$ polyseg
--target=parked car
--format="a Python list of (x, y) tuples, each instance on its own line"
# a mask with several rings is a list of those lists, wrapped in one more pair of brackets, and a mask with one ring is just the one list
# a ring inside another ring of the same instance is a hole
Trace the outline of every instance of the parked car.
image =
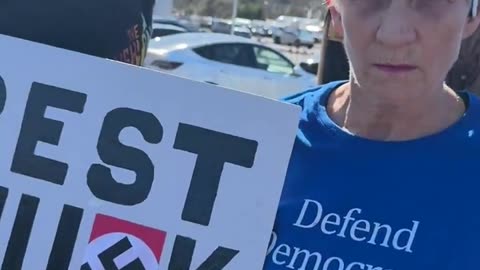
[(153, 30), (152, 34), (152, 38), (162, 37), (170, 35), (188, 32), (185, 28), (179, 27), (174, 25), (166, 24), (154, 23), (152, 26)]
[(314, 38), (316, 43), (318, 43), (322, 42), (323, 36), (323, 30), (321, 26), (317, 25), (305, 25), (302, 29), (309, 32), (313, 35)]
[(213, 21), (211, 29), (212, 32), (219, 33), (229, 34), (231, 31), (232, 24), (228, 21), (220, 20), (217, 19)]
[(252, 36), (252, 34), (249, 28), (242, 26), (235, 26), (234, 29), (233, 33), (234, 35), (250, 39)]
[(311, 87), (315, 86), (315, 76), (300, 69), (295, 70), (295, 65), (287, 58), (279, 52), (263, 45), (253, 40), (231, 35), (212, 33), (185, 33), (166, 37), (151, 41), (149, 47), (145, 62), (146, 67), (182, 77), (213, 84), (276, 99), (292, 94)]
[(267, 37), (268, 35), (268, 30), (261, 26), (252, 26), (251, 29), (252, 35), (257, 36), (263, 37)]
[(189, 32), (195, 32), (199, 31), (199, 27), (186, 20), (180, 19), (182, 20), (172, 17), (168, 17), (154, 16), (153, 19), (153, 23), (166, 24), (176, 26), (184, 29)]
[(300, 30), (297, 32), (298, 38), (298, 40), (296, 44), (294, 45), (301, 46), (305, 46), (309, 48), (310, 50), (314, 46), (316, 42), (314, 34), (308, 31), (304, 30)]
[(309, 32), (309, 31), (286, 27), (281, 27), (276, 29), (272, 36), (275, 44), (282, 44), (292, 46), (298, 46), (296, 47), (304, 46), (312, 49), (315, 43), (315, 38), (313, 34)]
[(317, 75), (320, 61), (320, 55), (319, 53), (315, 53), (314, 55), (302, 61), (298, 64), (296, 68), (300, 68), (304, 71), (313, 75)]
[[(265, 37), (269, 36), (269, 30), (265, 21), (255, 20), (253, 20), (250, 28), (252, 35), (256, 36)], [(271, 36), (271, 33), (270, 34)]]

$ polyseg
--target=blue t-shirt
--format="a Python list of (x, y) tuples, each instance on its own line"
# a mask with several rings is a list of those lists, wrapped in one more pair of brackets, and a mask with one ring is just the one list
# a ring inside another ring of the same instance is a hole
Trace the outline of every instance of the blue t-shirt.
[(480, 164), (480, 103), (476, 97), (466, 93), (462, 95), (467, 105), (466, 113), (458, 122), (437, 134), (406, 142), (385, 142), (369, 140), (349, 134), (336, 125), (327, 114), (326, 106), (329, 95), (344, 82), (334, 82), (287, 99), (291, 103), (299, 105), (303, 108), (297, 137), (291, 159), (264, 270), (461, 270), (480, 270), (480, 179), (477, 169)]

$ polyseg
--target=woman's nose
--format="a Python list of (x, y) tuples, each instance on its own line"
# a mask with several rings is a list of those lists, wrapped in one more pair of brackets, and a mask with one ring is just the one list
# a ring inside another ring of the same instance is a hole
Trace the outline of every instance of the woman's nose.
[(409, 20), (409, 11), (405, 9), (397, 9), (391, 8), (382, 15), (381, 21), (378, 27), (376, 37), (377, 41), (388, 47), (401, 47), (410, 44), (416, 40), (417, 36), (416, 28), (412, 20)]

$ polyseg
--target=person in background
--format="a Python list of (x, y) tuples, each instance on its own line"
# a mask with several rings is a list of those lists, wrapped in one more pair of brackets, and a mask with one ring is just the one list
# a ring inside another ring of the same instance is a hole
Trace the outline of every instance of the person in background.
[[(152, 30), (152, 17), (154, 0), (78, 0), (74, 1), (58, 0), (2, 0), (0, 4), (0, 34), (11, 36), (78, 52), (95, 56), (119, 61), (135, 65), (142, 65), (150, 38)], [(33, 59), (23, 59), (19, 54), (19, 61), (36, 61)]]
[(480, 95), (480, 27), (476, 32), (462, 43), (459, 58), (447, 76), (446, 82), (454, 89), (468, 89), (468, 91), (475, 93), (477, 96)]
[(342, 38), (350, 69), (348, 79), (330, 82), (284, 99), (288, 103), (301, 107), (300, 122), (266, 259), (264, 270), (474, 270), (479, 269), (480, 214), (478, 210), (480, 183), (477, 171), (480, 149), (480, 100), (470, 92), (454, 90), (445, 83), (445, 78), (458, 57), (462, 41), (472, 35), (480, 24), (478, 0), (332, 0), (329, 6), (332, 18), (333, 31)]

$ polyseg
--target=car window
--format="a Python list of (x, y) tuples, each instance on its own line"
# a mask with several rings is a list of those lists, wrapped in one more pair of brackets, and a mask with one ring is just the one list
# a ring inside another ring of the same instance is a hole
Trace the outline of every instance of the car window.
[(218, 44), (206, 46), (194, 49), (195, 52), (201, 56), (208, 59), (219, 62), (241, 66), (256, 68), (255, 56), (253, 51), (252, 46), (246, 44), (232, 43), (227, 44)]
[(319, 65), (318, 63), (314, 63), (310, 64), (303, 62), (305, 63), (301, 63), (300, 66), (302, 69), (311, 74), (317, 75), (318, 71), (318, 67)]
[(153, 29), (152, 38), (161, 37), (176, 34), (181, 33), (181, 31), (177, 30), (170, 29), (166, 29), (156, 28), (157, 29)]
[(256, 58), (257, 66), (260, 68), (273, 73), (291, 74), (294, 70), (293, 64), (284, 57), (272, 50), (263, 47), (255, 46), (254, 51)]

